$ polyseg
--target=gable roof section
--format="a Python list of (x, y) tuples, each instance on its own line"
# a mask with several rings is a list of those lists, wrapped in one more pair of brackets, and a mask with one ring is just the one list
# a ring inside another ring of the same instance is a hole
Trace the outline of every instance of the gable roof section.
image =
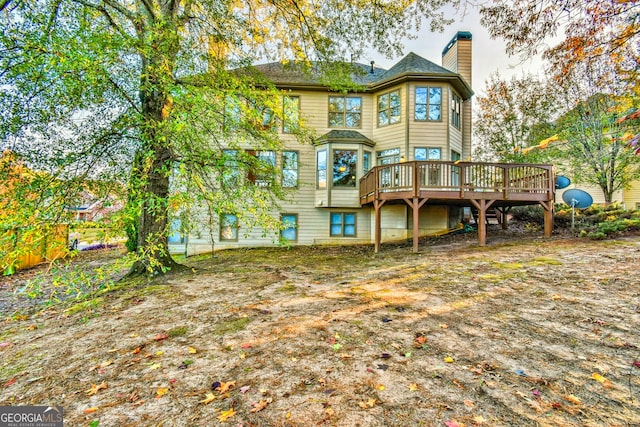
[(410, 52), (390, 69), (381, 76), (380, 80), (387, 80), (405, 74), (430, 74), (435, 75), (439, 74), (444, 75), (457, 75), (457, 74), (422, 57), (412, 52)]
[[(447, 81), (462, 95), (463, 99), (469, 99), (473, 94), (471, 87), (460, 75), (430, 61), (414, 53), (412, 51), (388, 70), (370, 65), (359, 63), (352, 63), (355, 69), (352, 77), (356, 83), (363, 85), (363, 91), (377, 91), (408, 80), (416, 81)], [(253, 69), (261, 73), (269, 80), (277, 86), (284, 88), (326, 90), (326, 85), (321, 82), (320, 74), (314, 66), (306, 70), (294, 64), (285, 64), (276, 62), (252, 66)]]

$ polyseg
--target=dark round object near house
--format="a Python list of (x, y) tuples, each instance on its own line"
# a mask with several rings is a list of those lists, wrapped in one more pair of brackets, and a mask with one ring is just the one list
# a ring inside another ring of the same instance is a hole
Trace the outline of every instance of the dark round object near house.
[(556, 177), (555, 184), (555, 188), (558, 189), (563, 189), (569, 186), (571, 182), (569, 178), (565, 176), (561, 175), (560, 175)]
[(584, 190), (576, 189), (571, 189), (564, 192), (562, 196), (563, 201), (568, 205), (574, 208), (579, 208), (581, 209), (589, 207), (593, 203), (593, 199), (591, 195)]

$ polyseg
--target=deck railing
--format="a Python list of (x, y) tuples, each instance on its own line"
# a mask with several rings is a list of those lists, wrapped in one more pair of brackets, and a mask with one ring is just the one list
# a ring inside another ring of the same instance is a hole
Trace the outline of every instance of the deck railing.
[(425, 161), (412, 161), (373, 167), (360, 181), (360, 201), (363, 205), (380, 198), (395, 198), (392, 193), (397, 193), (397, 198), (410, 197), (440, 197), (450, 199), (462, 199), (473, 198), (480, 193), (493, 193), (489, 195), (483, 194), (483, 198), (526, 201), (553, 200), (554, 184), (553, 169), (551, 165), (531, 164)]

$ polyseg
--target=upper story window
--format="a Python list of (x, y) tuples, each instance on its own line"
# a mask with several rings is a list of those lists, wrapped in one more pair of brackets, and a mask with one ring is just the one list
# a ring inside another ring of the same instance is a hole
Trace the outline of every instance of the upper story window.
[(299, 153), (296, 151), (284, 151), (282, 154), (282, 187), (289, 188), (294, 188), (298, 186), (298, 163)]
[(461, 100), (459, 96), (453, 93), (451, 103), (451, 124), (456, 128), (460, 129), (461, 125)]
[(362, 98), (358, 97), (330, 96), (329, 99), (329, 127), (336, 127), (357, 128), (361, 128), (362, 102)]
[(439, 87), (415, 87), (415, 121), (441, 121), (442, 95), (442, 89)]
[(226, 149), (223, 152), (223, 159), (224, 165), (223, 170), (221, 176), (221, 184), (225, 187), (230, 188), (239, 185), (238, 157), (238, 150)]
[(283, 133), (293, 133), (299, 129), (299, 118), (300, 100), (299, 96), (283, 96)]
[(274, 117), (273, 110), (260, 104), (258, 101), (245, 98), (241, 96), (227, 96), (224, 109), (224, 129), (227, 131), (236, 131), (240, 129), (255, 129), (263, 131), (272, 129), (274, 122)]
[(378, 126), (384, 126), (400, 122), (401, 113), (400, 91), (398, 90), (383, 94), (378, 96)]
[(251, 163), (251, 167), (249, 170), (248, 177), (249, 181), (261, 187), (266, 187), (270, 185), (275, 175), (276, 159), (276, 153), (273, 151), (247, 151), (248, 155), (255, 156), (256, 161)]

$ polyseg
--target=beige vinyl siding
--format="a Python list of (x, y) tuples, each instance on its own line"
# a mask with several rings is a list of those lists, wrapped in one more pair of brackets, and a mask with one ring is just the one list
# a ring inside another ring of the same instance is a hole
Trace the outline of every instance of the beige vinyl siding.
[[(590, 194), (593, 199), (593, 203), (601, 205), (605, 203), (604, 195), (599, 187), (591, 185), (585, 184), (573, 184), (569, 187), (556, 191), (555, 200), (558, 203), (563, 203), (563, 199), (562, 196), (564, 192), (570, 189), (577, 188), (585, 191)], [(614, 192), (613, 199), (614, 202), (623, 202), (623, 192)]]
[(463, 159), (471, 157), (472, 151), (472, 100), (468, 100), (462, 102), (462, 149), (460, 152)]
[(458, 72), (458, 53), (459, 43), (454, 43), (449, 49), (442, 59), (442, 65), (443, 67), (456, 73)]
[[(380, 225), (381, 231), (381, 242), (387, 242), (396, 241), (405, 239), (409, 236), (407, 216), (407, 205), (386, 205), (381, 208), (381, 221)], [(371, 233), (372, 239), (375, 234), (375, 213), (373, 209), (371, 209), (371, 213), (372, 217), (371, 222)]]
[[(370, 232), (371, 226), (370, 208), (360, 208), (358, 197), (358, 186), (354, 189), (334, 189), (331, 196), (343, 207), (327, 209), (326, 191), (316, 191), (316, 147), (312, 144), (301, 144), (291, 135), (281, 133), (285, 150), (294, 150), (299, 152), (298, 189), (292, 189), (289, 197), (280, 203), (281, 210), (272, 212), (275, 219), (282, 213), (297, 214), (298, 224), (298, 239), (293, 245), (370, 243), (372, 239)], [(320, 136), (332, 129), (328, 127), (328, 92), (295, 91), (286, 95), (300, 97), (300, 114), (306, 126), (316, 129), (316, 135)], [(240, 224), (237, 241), (219, 241), (219, 218), (215, 218), (215, 226), (212, 234), (214, 238), (213, 250), (258, 246), (278, 246), (278, 231), (269, 231), (265, 237), (262, 229), (256, 227), (246, 236), (246, 227)], [(206, 253), (212, 250), (209, 228), (209, 220), (207, 212), (204, 206), (197, 210), (196, 228), (188, 236), (188, 254)], [(339, 238), (330, 236), (330, 212), (357, 212), (356, 237), (343, 237)], [(362, 120), (363, 128), (355, 130), (370, 138), (373, 136), (371, 123), (375, 116), (373, 96), (362, 94), (363, 104)], [(362, 175), (361, 161), (363, 149), (360, 145), (334, 144), (331, 149), (359, 149), (358, 180)], [(185, 244), (175, 244), (170, 246), (173, 253), (184, 253)], [(318, 201), (324, 193), (324, 205), (318, 205)], [(281, 153), (277, 154), (278, 167), (281, 167)], [(331, 179), (331, 167), (328, 163), (328, 179)], [(366, 148), (374, 154), (375, 148)]]
[(425, 206), (420, 209), (419, 230), (421, 236), (434, 234), (434, 233), (448, 229), (448, 213), (449, 211), (447, 206)]
[(373, 127), (371, 126), (372, 120), (375, 120), (376, 108), (372, 100), (372, 96), (368, 94), (352, 93), (348, 94), (349, 97), (362, 97), (362, 111), (361, 122), (362, 126), (359, 128), (337, 128), (328, 126), (328, 105), (330, 96), (343, 96), (343, 94), (327, 92), (311, 91), (307, 92), (301, 92), (291, 93), (291, 96), (300, 95), (300, 104), (301, 116), (306, 126), (315, 130), (315, 135), (319, 137), (328, 132), (334, 129), (344, 129), (353, 130), (358, 132), (369, 138), (373, 138)]
[[(414, 148), (419, 147), (436, 147), (441, 148), (442, 156), (442, 160), (448, 159), (448, 109), (449, 105), (448, 100), (448, 85), (444, 83), (430, 82), (428, 83), (421, 83), (411, 84), (409, 92), (410, 102), (409, 115), (410, 113), (409, 142), (409, 154), (407, 158), (414, 161)], [(414, 119), (415, 115), (415, 87), (440, 87), (442, 90), (441, 94), (442, 100), (440, 121), (417, 121)]]
[[(368, 243), (372, 242), (371, 226), (371, 213), (372, 209), (368, 208), (361, 209), (335, 208), (330, 209), (317, 209), (314, 218), (316, 222), (312, 231), (309, 244), (325, 244), (334, 245), (364, 243)], [(330, 216), (332, 212), (348, 212), (356, 214), (356, 237), (339, 237), (330, 235)]]
[(458, 61), (457, 71), (465, 80), (470, 86), (472, 82), (472, 41), (463, 39), (464, 40), (458, 40), (457, 45), (457, 63)]
[(625, 208), (630, 209), (636, 209), (640, 208), (640, 180), (638, 181), (634, 181), (628, 189), (624, 190), (623, 194), (624, 196), (624, 202)]
[[(376, 142), (375, 151), (379, 151), (394, 148), (401, 148), (401, 155), (406, 157), (405, 148), (405, 138), (406, 124), (408, 119), (406, 116), (407, 107), (406, 90), (406, 85), (399, 85), (374, 93), (372, 97), (373, 103), (373, 117), (370, 119), (373, 126), (373, 135), (372, 139)], [(394, 91), (399, 91), (401, 102), (400, 106), (401, 116), (399, 123), (379, 127), (377, 123), (377, 99), (379, 95), (385, 94)]]

